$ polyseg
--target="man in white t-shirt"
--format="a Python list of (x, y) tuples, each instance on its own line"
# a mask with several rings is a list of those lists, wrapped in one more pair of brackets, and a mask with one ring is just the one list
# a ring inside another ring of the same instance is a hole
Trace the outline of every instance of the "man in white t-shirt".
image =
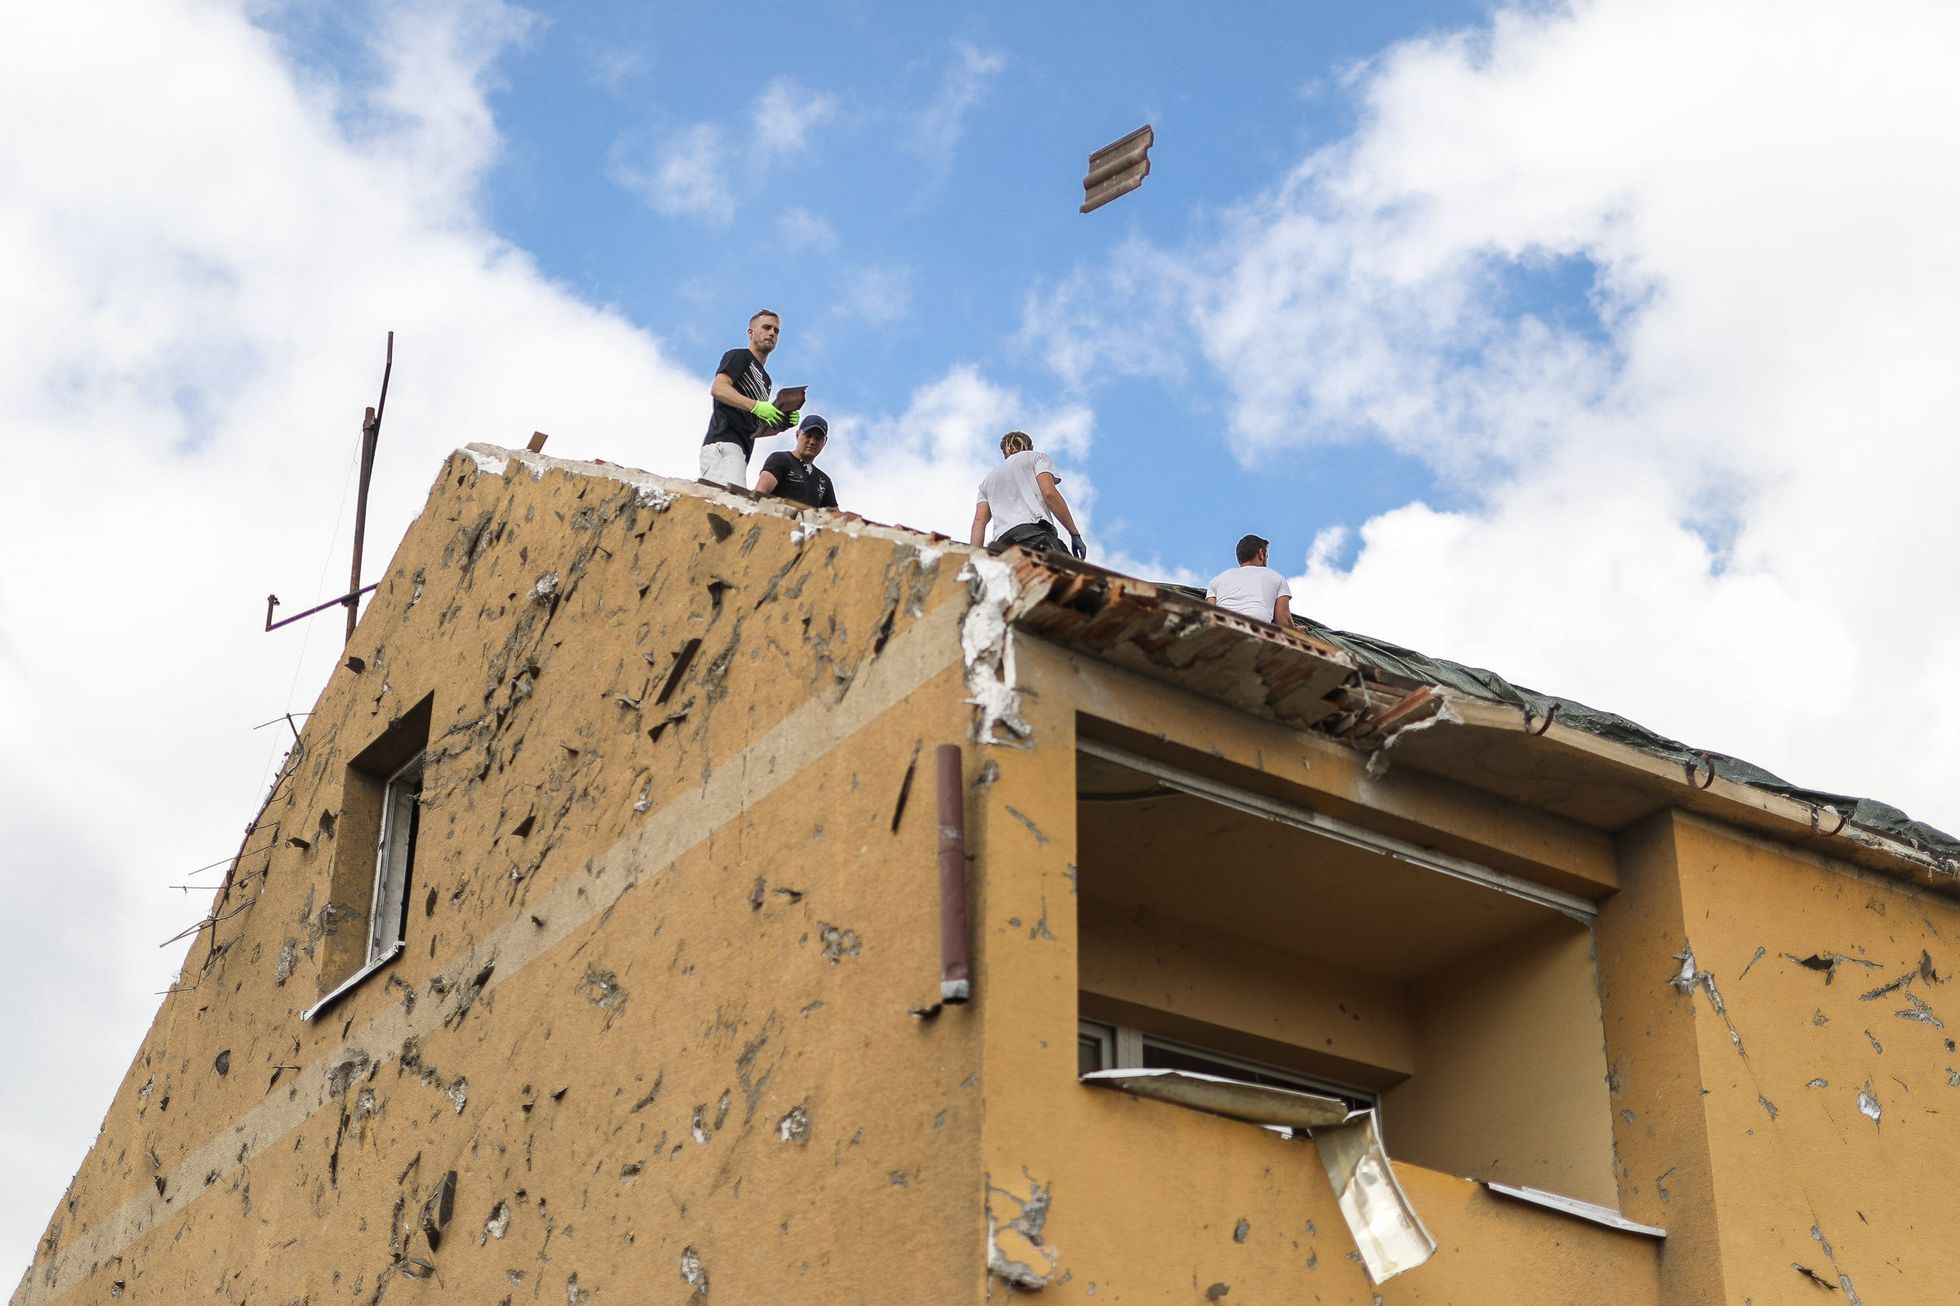
[(1239, 541), (1236, 552), (1240, 565), (1215, 577), (1207, 588), (1206, 600), (1237, 613), (1283, 626), (1291, 626), (1290, 589), (1283, 574), (1267, 565), (1269, 541), (1249, 533)]
[[(1070, 551), (1079, 559), (1086, 558), (1086, 544), (1058, 487), (1059, 479), (1052, 458), (1033, 449), (1031, 437), (1024, 432), (1010, 431), (1000, 441), (1004, 462), (988, 473), (980, 485), (969, 543), (981, 547), (990, 521), (996, 528), (995, 545), (1009, 544), (1057, 552)], [(1066, 551), (1057, 532), (1056, 522), (1070, 533), (1070, 547)]]

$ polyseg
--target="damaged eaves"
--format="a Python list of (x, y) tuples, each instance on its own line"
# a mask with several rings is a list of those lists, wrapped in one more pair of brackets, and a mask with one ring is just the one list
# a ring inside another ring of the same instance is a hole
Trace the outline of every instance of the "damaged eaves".
[(1324, 721), (1340, 710), (1329, 696), (1359, 675), (1354, 659), (1330, 645), (1190, 599), (1178, 591), (1050, 555), (1022, 554), (1014, 563), (1014, 581), (1021, 597), (1015, 625), (1054, 643), (1302, 729)]
[(1656, 810), (1681, 807), (1788, 842), (1815, 842), (1819, 852), (1960, 898), (1960, 840), (1880, 803), (1798, 788), (1739, 759), (1691, 749), (1628, 720), (1579, 703), (1517, 688), (1499, 676), (1296, 618), (1290, 631), (1219, 609), (1187, 587), (1139, 581), (1057, 555), (1011, 552), (1018, 596), (1008, 611), (1013, 625), (1045, 640), (1249, 712), (1343, 741), (1371, 754), (1371, 773), (1380, 774), (1392, 763), (1431, 773), (1598, 828), (1618, 831)]

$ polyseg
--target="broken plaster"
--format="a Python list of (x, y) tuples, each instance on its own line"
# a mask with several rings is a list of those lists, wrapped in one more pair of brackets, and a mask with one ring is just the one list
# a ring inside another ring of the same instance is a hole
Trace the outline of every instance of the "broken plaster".
[(1872, 1082), (1867, 1079), (1857, 1098), (1857, 1106), (1860, 1113), (1872, 1121), (1876, 1127), (1881, 1124), (1882, 1106), (1872, 1091)]
[(709, 1291), (709, 1278), (701, 1258), (694, 1246), (686, 1246), (683, 1251), (680, 1261), (680, 1273), (685, 1282), (691, 1287), (695, 1296), (706, 1297)]
[(969, 583), (971, 599), (960, 630), (968, 699), (980, 712), (973, 731), (976, 743), (1021, 745), (1031, 736), (1031, 728), (1021, 716), (1010, 617), (1017, 595), (1012, 568), (997, 559), (977, 556), (968, 558), (958, 576)]
[(1746, 1059), (1747, 1054), (1735, 1024), (1726, 1011), (1726, 1007), (1713, 974), (1698, 967), (1691, 945), (1686, 940), (1681, 952), (1674, 955), (1674, 959), (1681, 963), (1678, 972), (1667, 981), (1682, 997), (1690, 997), (1697, 987), (1705, 990), (1715, 1014), (1723, 1020), (1730, 1040), (1736, 1051)]
[(1445, 724), (1464, 725), (1464, 718), (1453, 708), (1453, 696), (1446, 691), (1439, 690), (1436, 697), (1437, 707), (1433, 712), (1423, 718), (1395, 728), (1388, 732), (1368, 757), (1366, 772), (1370, 779), (1381, 779), (1392, 765), (1388, 753), (1403, 737)]
[(497, 452), (492, 446), (477, 444), (464, 446), (461, 452), (471, 459), (480, 472), (499, 477), (505, 476), (509, 459)]
[[(1052, 1199), (1052, 1188), (1045, 1188), (1023, 1171), (1030, 1187), (1027, 1198), (993, 1185), (989, 1175), (985, 1181), (985, 1213), (987, 1225), (987, 1266), (990, 1273), (1026, 1291), (1039, 1291), (1054, 1281), (1059, 1258), (1057, 1250), (1043, 1241), (1043, 1230)], [(1003, 1223), (994, 1211), (996, 1195), (1014, 1204), (1018, 1214)]]

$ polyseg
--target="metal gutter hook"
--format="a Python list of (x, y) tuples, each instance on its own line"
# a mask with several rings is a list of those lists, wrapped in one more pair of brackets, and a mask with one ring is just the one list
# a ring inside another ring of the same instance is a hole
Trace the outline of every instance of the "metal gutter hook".
[[(1840, 812), (1833, 806), (1825, 805), (1820, 807), (1813, 806), (1810, 810), (1810, 824), (1813, 833), (1829, 837), (1841, 833), (1848, 821), (1848, 814)], [(1821, 819), (1825, 813), (1837, 817), (1835, 826), (1828, 830), (1821, 829)]]
[(1561, 704), (1555, 700), (1550, 703), (1541, 723), (1534, 730), (1533, 722), (1538, 719), (1527, 704), (1523, 709), (1526, 732), (1533, 737), (1542, 736), (1548, 731), (1558, 714)]
[[(1698, 790), (1708, 790), (1716, 777), (1715, 761), (1711, 755), (1704, 753), (1698, 753), (1684, 763), (1687, 781)], [(1697, 781), (1697, 770), (1705, 767), (1705, 777)]]

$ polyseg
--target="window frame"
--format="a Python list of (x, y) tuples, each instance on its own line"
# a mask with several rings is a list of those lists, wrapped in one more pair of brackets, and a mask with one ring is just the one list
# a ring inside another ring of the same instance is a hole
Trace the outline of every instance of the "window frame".
[(302, 1021), (309, 1022), (359, 984), (399, 956), (405, 947), (408, 891), (412, 883), (416, 849), (418, 843), (421, 798), (427, 755), (427, 748), (420, 749), (387, 776), (382, 788), (381, 813), (376, 840), (365, 962), (300, 1015)]
[(1258, 1086), (1262, 1080), (1246, 1076), (1260, 1076), (1274, 1083), (1264, 1085), (1340, 1099), (1354, 1110), (1371, 1110), (1379, 1107), (1380, 1095), (1374, 1090), (1345, 1084), (1111, 1022), (1078, 1017), (1078, 1050), (1086, 1039), (1095, 1039), (1100, 1053), (1110, 1057), (1096, 1069), (1189, 1069), (1153, 1065), (1145, 1049), (1156, 1047), (1215, 1066), (1199, 1072)]
[(391, 955), (404, 945), (408, 894), (413, 875), (415, 853), (419, 832), (419, 816), (426, 750), (420, 750), (387, 778), (383, 787), (381, 819), (377, 836), (375, 877), (370, 909), (366, 966), (372, 966), (384, 953)]

